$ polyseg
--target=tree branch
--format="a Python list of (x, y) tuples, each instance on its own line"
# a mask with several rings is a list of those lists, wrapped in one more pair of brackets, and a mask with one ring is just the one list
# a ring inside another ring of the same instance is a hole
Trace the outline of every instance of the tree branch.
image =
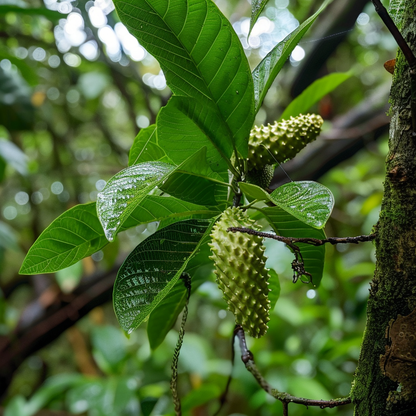
[(252, 229), (241, 227), (230, 227), (226, 230), (229, 232), (240, 232), (261, 237), (273, 239), (284, 243), (296, 251), (300, 249), (295, 244), (300, 243), (309, 244), (315, 246), (320, 246), (329, 243), (333, 245), (340, 244), (357, 244), (361, 242), (366, 242), (375, 240), (376, 234), (364, 235), (353, 237), (330, 237), (326, 239), (305, 238), (301, 238), (285, 237), (270, 233), (257, 231)]
[(316, 400), (296, 397), (284, 392), (280, 392), (276, 389), (272, 388), (262, 375), (255, 364), (253, 355), (247, 348), (244, 330), (240, 325), (236, 325), (233, 335), (238, 337), (240, 342), (241, 358), (249, 372), (251, 372), (258, 383), (262, 388), (266, 392), (283, 403), (285, 414), (289, 414), (287, 408), (289, 403), (293, 403), (305, 405), (306, 407), (311, 406), (316, 406), (322, 409), (327, 408), (331, 408), (352, 403), (350, 397), (328, 400)]

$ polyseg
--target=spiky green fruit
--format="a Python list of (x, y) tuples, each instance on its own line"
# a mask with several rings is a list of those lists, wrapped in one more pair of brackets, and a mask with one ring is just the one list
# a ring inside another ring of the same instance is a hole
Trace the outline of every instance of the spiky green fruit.
[(228, 305), (228, 309), (234, 314), (237, 324), (241, 325), (251, 336), (258, 338), (265, 334), (268, 328), (270, 302), (268, 298), (269, 289), (268, 284), (269, 275), (265, 265), (267, 259), (264, 254), (265, 249), (262, 238), (248, 234), (227, 232), (228, 227), (248, 227), (253, 228), (254, 224), (246, 212), (235, 207), (227, 209), (213, 228), (211, 235), (212, 239), (210, 246), (212, 254), (211, 258), (215, 264), (215, 272), (218, 284)]
[(259, 170), (264, 166), (278, 163), (282, 163), (292, 158), (309, 143), (315, 140), (319, 134), (324, 120), (318, 115), (313, 114), (301, 115), (296, 117), (292, 117), (288, 120), (283, 120), (267, 126), (254, 127), (251, 131), (249, 141), (249, 147), (248, 166), (249, 170), (255, 169)]
[(274, 167), (271, 165), (265, 165), (261, 170), (253, 169), (247, 172), (247, 182), (250, 183), (254, 184), (263, 188), (268, 188), (270, 184), (274, 174)]

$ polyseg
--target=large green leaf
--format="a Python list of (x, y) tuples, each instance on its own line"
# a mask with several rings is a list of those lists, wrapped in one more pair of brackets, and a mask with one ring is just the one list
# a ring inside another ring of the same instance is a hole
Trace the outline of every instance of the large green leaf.
[[(148, 321), (147, 330), (150, 346), (154, 350), (162, 343), (168, 333), (175, 323), (179, 314), (184, 307), (187, 299), (187, 290), (182, 281), (179, 280), (168, 294), (151, 313)], [(191, 288), (193, 292), (210, 276), (213, 270), (214, 266), (212, 261), (209, 257), (211, 253), (208, 243), (211, 239), (209, 235), (205, 234), (204, 239), (201, 241), (199, 253), (194, 256), (189, 262), (185, 270), (185, 272), (191, 276), (192, 280)]]
[(217, 173), (212, 171), (206, 160), (206, 148), (204, 147), (189, 158), (174, 170), (164, 182), (160, 185), (160, 189), (175, 197), (192, 203), (196, 203), (202, 205), (213, 206), (226, 203), (228, 194), (228, 184), (222, 181), (221, 176)]
[(249, 36), (260, 15), (264, 9), (264, 8), (267, 4), (269, 0), (252, 0), (251, 9), (252, 7), (250, 23), (250, 27), (248, 35)]
[(204, 240), (204, 235), (208, 235), (213, 222), (206, 220), (189, 220), (173, 224), (157, 232), (138, 245), (129, 255), (119, 270), (114, 287), (113, 303), (115, 312), (121, 326), (125, 332), (129, 334), (143, 322), (174, 286), (184, 271), (191, 258), (198, 253), (201, 244)]
[(323, 77), (315, 81), (290, 103), (286, 108), (280, 118), (281, 119), (288, 120), (291, 116), (295, 117), (308, 111), (316, 103), (326, 95), (328, 94), (352, 76), (352, 72), (346, 72), (344, 73), (333, 73)]
[[(171, 159), (176, 163), (181, 163), (188, 157), (204, 146), (207, 148), (207, 160), (213, 171), (220, 172), (226, 172), (228, 167), (230, 167), (230, 160), (233, 150), (232, 140), (227, 140), (230, 136), (228, 127), (221, 119), (215, 106), (212, 102), (202, 102), (193, 98), (173, 96), (166, 105), (159, 113), (157, 120), (159, 145), (163, 148)], [(246, 138), (243, 143), (237, 147), (240, 153), (243, 157), (247, 157), (248, 148)]]
[(95, 203), (78, 205), (65, 212), (47, 227), (32, 246), (26, 256), (20, 270), (20, 274), (27, 274), (50, 273), (68, 267), (81, 259), (94, 253), (101, 249), (107, 242), (100, 223), (97, 217)]
[(144, 129), (142, 128), (136, 137), (132, 146), (129, 153), (129, 160), (128, 165), (130, 166), (141, 163), (151, 161), (159, 161), (169, 163), (173, 162), (166, 154), (165, 150), (159, 145), (158, 141), (156, 125), (152, 125)]
[(121, 21), (148, 51), (158, 60), (165, 75), (167, 83), (175, 95), (194, 97), (203, 103), (211, 101), (221, 118), (229, 127), (234, 143), (239, 143), (247, 139), (254, 120), (253, 97), (253, 83), (248, 62), (240, 41), (229, 22), (211, 0), (115, 0), (114, 3)]
[[(95, 202), (86, 204), (78, 205), (65, 212), (50, 224), (39, 237), (28, 252), (19, 273), (26, 274), (51, 273), (73, 265), (83, 258), (91, 255), (106, 246), (108, 242), (98, 218)], [(141, 224), (145, 224), (150, 222), (161, 221), (160, 228), (181, 220), (194, 218), (201, 219), (212, 218), (220, 213), (215, 207), (210, 208), (182, 201), (172, 197), (166, 197), (147, 195), (126, 220), (119, 231), (123, 231)], [(0, 236), (1, 234), (1, 222), (0, 224)]]
[(216, 207), (207, 207), (183, 201), (170, 196), (158, 196), (148, 195), (137, 207), (123, 225), (120, 231), (142, 224), (158, 221), (160, 221), (159, 229), (163, 228), (170, 224), (188, 219), (209, 219), (221, 213)]
[(317, 229), (322, 229), (325, 225), (332, 211), (334, 204), (334, 198), (332, 192), (324, 186), (316, 182), (310, 181), (299, 181), (285, 184), (274, 190), (270, 196), (270, 200), (275, 204), (303, 222)]
[(97, 210), (98, 216), (103, 227), (106, 238), (111, 242), (119, 231), (127, 219), (146, 196), (149, 192), (153, 190), (168, 178), (169, 174), (176, 168), (169, 164), (161, 162), (146, 162), (131, 166), (121, 171), (112, 177), (107, 183), (103, 190), (97, 196)]
[(317, 12), (309, 18), (307, 20), (273, 48), (258, 65), (254, 70), (252, 74), (254, 83), (255, 110), (256, 114), (261, 107), (268, 90), (289, 56), (298, 43), (309, 29), (318, 16), (332, 0), (325, 0), (324, 2)]
[[(305, 238), (325, 239), (326, 237), (323, 230), (318, 230), (302, 222), (279, 207), (267, 207), (259, 210), (266, 218), (276, 233), (284, 237)], [(320, 246), (316, 246), (300, 243), (298, 245), (300, 248), (304, 263), (305, 270), (312, 274), (312, 283), (315, 287), (319, 286), (322, 276), (324, 264), (325, 252), (325, 245)]]

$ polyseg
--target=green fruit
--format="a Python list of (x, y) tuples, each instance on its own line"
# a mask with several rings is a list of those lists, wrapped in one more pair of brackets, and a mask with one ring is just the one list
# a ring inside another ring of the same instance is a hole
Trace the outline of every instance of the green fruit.
[(268, 188), (270, 184), (274, 174), (274, 167), (271, 165), (265, 165), (261, 170), (253, 169), (249, 171), (248, 170), (246, 182), (247, 181), (249, 183), (254, 184), (263, 188), (263, 189)]
[(227, 232), (228, 227), (248, 227), (253, 228), (255, 222), (249, 218), (247, 212), (235, 207), (227, 209), (213, 228), (211, 235), (212, 239), (210, 246), (212, 254), (211, 258), (215, 264), (215, 272), (218, 284), (228, 305), (228, 309), (234, 314), (236, 323), (241, 325), (251, 336), (258, 338), (265, 334), (268, 328), (270, 302), (268, 298), (269, 289), (268, 284), (269, 275), (265, 265), (267, 259), (264, 254), (265, 249), (262, 238), (248, 234)]
[(297, 117), (292, 117), (288, 120), (283, 120), (267, 126), (254, 127), (251, 131), (249, 141), (248, 170), (256, 169), (259, 170), (266, 165), (272, 165), (278, 163), (282, 163), (292, 158), (309, 143), (315, 140), (320, 132), (323, 120), (319, 115), (310, 114), (304, 115), (302, 114)]

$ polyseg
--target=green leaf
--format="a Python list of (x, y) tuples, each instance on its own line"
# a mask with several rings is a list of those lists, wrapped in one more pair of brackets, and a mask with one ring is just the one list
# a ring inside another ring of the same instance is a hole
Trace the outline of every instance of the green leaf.
[(239, 182), (239, 185), (240, 189), (243, 193), (245, 195), (250, 198), (259, 200), (260, 201), (270, 201), (270, 196), (265, 190), (260, 187), (256, 185), (244, 182)]
[(107, 244), (101, 225), (97, 217), (95, 203), (78, 205), (65, 212), (50, 224), (43, 232), (32, 246), (26, 256), (20, 271), (21, 274), (29, 274), (50, 273), (68, 267), (83, 258), (96, 252)]
[(172, 172), (166, 180), (160, 185), (160, 189), (175, 197), (191, 203), (196, 203), (201, 205), (212, 206), (226, 203), (228, 194), (228, 184), (223, 182), (221, 176), (217, 173), (212, 171), (206, 160), (206, 146), (190, 157)]
[[(326, 237), (323, 230), (318, 230), (302, 222), (279, 207), (268, 207), (259, 209), (266, 218), (276, 233), (284, 237), (305, 238), (325, 239)], [(305, 270), (312, 274), (312, 283), (315, 287), (319, 286), (323, 272), (325, 253), (325, 245), (320, 246), (316, 246), (300, 243), (297, 244), (300, 248), (304, 262)]]
[[(147, 332), (151, 349), (154, 350), (162, 343), (168, 333), (175, 323), (178, 316), (184, 307), (187, 299), (187, 290), (182, 281), (179, 280), (168, 294), (153, 311), (150, 315), (147, 327)], [(214, 266), (210, 258), (211, 252), (208, 243), (211, 239), (209, 235), (205, 234), (204, 238), (200, 244), (200, 251), (189, 262), (185, 270), (185, 272), (191, 276), (192, 282), (191, 288), (193, 293), (212, 273)]]
[(311, 26), (318, 16), (332, 0), (325, 0), (324, 2), (317, 12), (309, 18), (307, 20), (273, 48), (258, 65), (254, 70), (252, 74), (254, 85), (255, 112), (257, 113), (260, 108), (267, 93), (274, 80), (282, 68), (284, 64), (298, 43)]
[(27, 168), (28, 158), (24, 152), (17, 146), (13, 142), (6, 140), (0, 139), (0, 157), (22, 175), (26, 175), (28, 172)]
[(280, 119), (288, 120), (291, 116), (295, 117), (308, 111), (316, 103), (326, 95), (328, 94), (352, 76), (352, 72), (347, 72), (343, 73), (336, 73), (330, 74), (319, 79), (314, 82), (307, 88), (289, 104), (281, 116)]
[(326, 187), (316, 182), (310, 181), (301, 181), (297, 182), (292, 182), (282, 185), (270, 194), (270, 198), (272, 202), (292, 215), (301, 221), (317, 229), (322, 229), (325, 225), (332, 211), (334, 204), (334, 198), (332, 192)]
[(120, 230), (126, 220), (149, 193), (166, 180), (175, 167), (169, 164), (161, 162), (146, 162), (131, 166), (121, 171), (112, 177), (107, 183), (103, 190), (97, 196), (97, 212), (105, 234), (106, 238), (111, 242)]
[(55, 275), (56, 280), (62, 292), (66, 293), (70, 293), (77, 286), (81, 279), (83, 272), (82, 262), (78, 260), (78, 262), (64, 269), (57, 271)]
[(270, 302), (270, 311), (274, 311), (273, 310), (280, 296), (281, 288), (279, 279), (278, 275), (275, 271), (274, 269), (270, 269), (269, 272), (270, 278), (268, 282), (269, 282), (269, 289), (271, 290), (269, 293), (268, 298)]
[(141, 129), (136, 137), (132, 146), (129, 153), (129, 160), (128, 165), (130, 166), (145, 162), (152, 161), (158, 161), (162, 162), (171, 163), (171, 159), (167, 156), (165, 150), (159, 145), (158, 141), (156, 125), (152, 125), (144, 129)]
[(158, 60), (166, 78), (167, 84), (175, 95), (192, 97), (205, 104), (209, 102), (216, 107), (223, 123), (228, 124), (234, 144), (247, 139), (254, 120), (253, 101), (253, 83), (248, 62), (240, 41), (229, 22), (222, 14), (214, 3), (208, 0), (161, 0), (157, 1), (145, 0), (115, 0), (114, 3), (121, 21), (148, 51), (152, 55)]
[(43, 16), (52, 21), (57, 21), (65, 16), (57, 11), (50, 10), (44, 7), (34, 8), (18, 7), (20, 6), (9, 4), (4, 5), (0, 5), (0, 15), (3, 15), (7, 13), (11, 13), (31, 15), (36, 15)]
[(264, 8), (267, 4), (269, 0), (252, 0), (252, 5), (251, 3), (252, 8), (251, 15), (250, 23), (250, 27), (248, 35), (248, 38), (250, 35), (252, 30)]
[(221, 394), (221, 389), (219, 385), (212, 383), (208, 384), (205, 384), (193, 390), (184, 397), (182, 401), (182, 410), (184, 414), (191, 414), (191, 411), (203, 405), (211, 400), (218, 398)]
[(18, 235), (16, 231), (9, 225), (6, 223), (2, 221), (0, 221), (0, 248), (9, 249), (17, 252), (21, 251), (21, 250), (18, 243)]
[(163, 228), (170, 224), (188, 219), (209, 219), (221, 213), (216, 207), (207, 207), (183, 201), (179, 199), (169, 196), (158, 196), (148, 195), (137, 207), (124, 223), (120, 231), (139, 225), (157, 221), (161, 221), (159, 229)]
[(209, 233), (213, 222), (206, 220), (188, 220), (173, 224), (157, 232), (138, 245), (129, 255), (119, 270), (114, 287), (113, 299), (114, 309), (120, 324), (124, 331), (129, 334), (141, 324), (170, 291), (174, 286), (184, 271), (191, 258), (197, 254), (201, 244)]
[[(173, 161), (178, 164), (183, 162), (187, 158), (204, 146), (207, 147), (207, 160), (213, 171), (220, 172), (226, 172), (228, 167), (230, 167), (230, 160), (233, 150), (233, 145), (228, 126), (222, 121), (220, 116), (214, 103), (210, 102), (203, 102), (192, 98), (182, 97), (172, 97), (167, 104), (159, 113), (157, 120), (159, 144)], [(246, 158), (248, 153), (247, 138), (244, 138), (243, 143), (237, 143), (237, 149), (241, 155)]]
[[(52, 273), (73, 265), (83, 258), (91, 255), (109, 244), (98, 218), (95, 202), (82, 205), (78, 205), (65, 212), (53, 222), (49, 226), (39, 237), (29, 251), (23, 263), (20, 273), (25, 274)], [(163, 197), (150, 195), (145, 197), (128, 218), (119, 231), (123, 231), (141, 224), (158, 221), (162, 221), (159, 228), (181, 220), (196, 218), (200, 219), (211, 218), (219, 214), (218, 209), (214, 207), (210, 208), (182, 201), (172, 197)], [(0, 221), (0, 237), (2, 231)], [(5, 236), (4, 241), (9, 241)]]

